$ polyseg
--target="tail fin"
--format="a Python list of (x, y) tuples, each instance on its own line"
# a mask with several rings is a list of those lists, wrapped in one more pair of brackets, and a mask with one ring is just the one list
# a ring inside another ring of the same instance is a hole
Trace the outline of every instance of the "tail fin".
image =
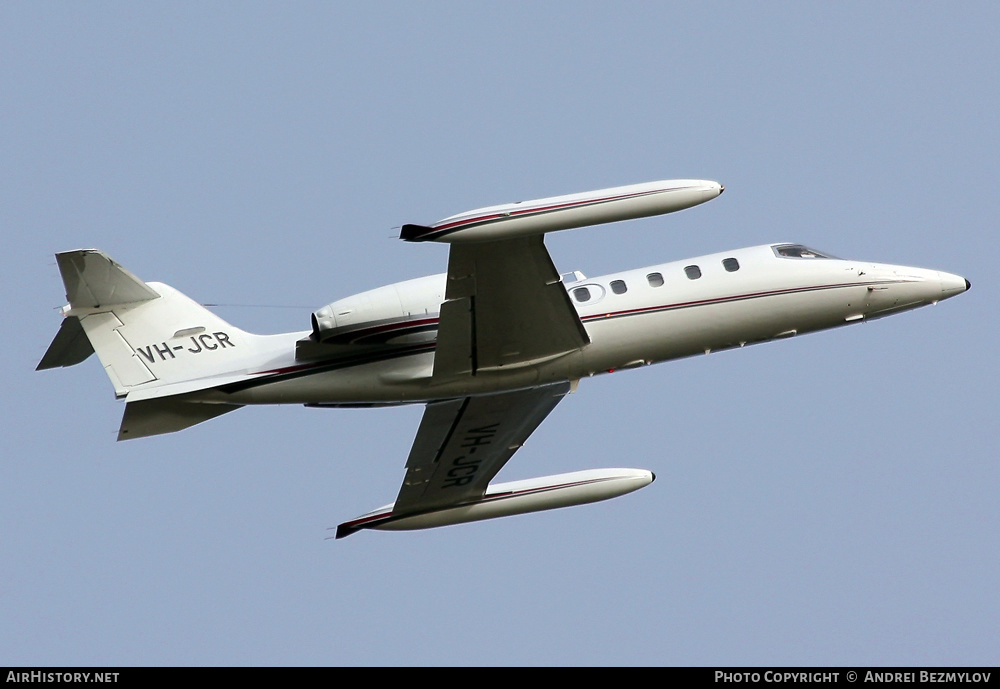
[[(251, 349), (250, 341), (254, 336), (234, 327), (173, 288), (160, 283), (146, 283), (98, 250), (77, 250), (56, 255), (69, 303), (63, 310), (64, 322), (37, 369), (70, 366), (84, 360), (95, 350), (118, 396), (129, 399), (119, 439), (178, 430), (239, 407), (235, 405), (186, 402), (171, 397), (148, 392), (150, 388), (180, 389), (171, 384), (212, 378), (237, 371)], [(180, 387), (186, 392), (216, 386), (215, 380), (206, 380), (204, 386), (196, 383)]]

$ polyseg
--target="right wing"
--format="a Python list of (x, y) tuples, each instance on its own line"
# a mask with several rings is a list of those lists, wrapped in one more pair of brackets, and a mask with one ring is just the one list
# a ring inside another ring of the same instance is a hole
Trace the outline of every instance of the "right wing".
[(433, 402), (427, 405), (408, 458), (406, 476), (391, 511), (379, 510), (338, 526), (336, 538), (341, 538), (362, 529), (411, 516), (476, 502), (482, 499), (491, 480), (571, 388), (569, 383), (558, 383), (539, 387), (488, 395)]

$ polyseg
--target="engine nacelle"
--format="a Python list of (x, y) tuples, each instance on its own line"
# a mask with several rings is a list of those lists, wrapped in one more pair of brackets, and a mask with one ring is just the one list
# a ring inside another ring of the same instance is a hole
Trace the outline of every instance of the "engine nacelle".
[(343, 344), (411, 344), (434, 341), (436, 334), (440, 305), (444, 299), (446, 275), (440, 274), (388, 285), (336, 301), (312, 313), (312, 339), (317, 342)]

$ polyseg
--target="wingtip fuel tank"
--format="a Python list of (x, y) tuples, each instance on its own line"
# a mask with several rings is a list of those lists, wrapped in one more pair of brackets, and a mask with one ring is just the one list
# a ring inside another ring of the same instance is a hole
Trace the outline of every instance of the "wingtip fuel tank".
[(656, 477), (651, 471), (639, 469), (617, 468), (590, 470), (491, 485), (481, 499), (465, 504), (413, 514), (393, 514), (393, 505), (389, 505), (337, 526), (336, 538), (342, 538), (362, 529), (397, 530), (416, 530), (476, 521), (559, 508), (601, 501), (627, 494), (650, 484)]
[(400, 238), (410, 242), (433, 241), (452, 243), (489, 241), (513, 237), (532, 235), (664, 214), (686, 209), (714, 199), (724, 191), (723, 185), (715, 181), (686, 179), (650, 182), (481, 208), (448, 217), (430, 226), (407, 224), (402, 227)]

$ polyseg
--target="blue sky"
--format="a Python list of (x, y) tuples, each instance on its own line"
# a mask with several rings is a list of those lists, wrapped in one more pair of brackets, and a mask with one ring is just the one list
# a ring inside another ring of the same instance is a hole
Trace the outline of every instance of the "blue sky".
[[(996, 665), (1000, 638), (996, 358), (998, 173), (998, 6), (994, 3), (510, 3), (20, 3), (0, 5), (0, 227), (14, 258), (2, 275), (10, 332), (3, 369), (4, 450), (0, 483), (0, 665), (576, 664), (783, 665)], [(180, 433), (116, 444), (121, 409), (96, 359), (59, 371), (33, 371), (56, 329), (64, 297), (52, 253), (97, 246), (144, 279), (168, 282), (245, 329), (262, 332), (307, 329), (311, 310), (360, 290), (445, 270), (447, 248), (398, 242), (394, 228), (492, 204), (666, 178), (712, 178), (727, 185), (723, 198), (677, 215), (562, 233), (546, 240), (557, 267), (594, 275), (765, 242), (799, 241), (840, 256), (941, 269), (968, 277), (974, 289), (947, 303), (870, 324), (588, 380), (551, 415), (500, 476), (508, 480), (603, 466), (639, 466), (657, 472), (652, 487), (608, 503), (423, 532), (363, 533), (335, 543), (324, 529), (394, 499), (421, 410), (245, 409)]]

